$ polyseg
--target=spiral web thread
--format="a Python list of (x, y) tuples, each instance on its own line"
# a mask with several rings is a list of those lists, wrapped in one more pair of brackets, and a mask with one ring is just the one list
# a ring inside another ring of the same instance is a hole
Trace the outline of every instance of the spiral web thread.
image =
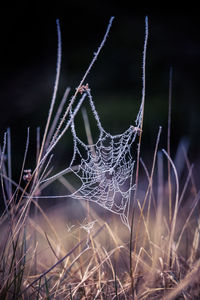
[[(88, 96), (91, 109), (96, 120), (99, 131), (99, 137), (96, 143), (91, 145), (85, 144), (77, 135), (75, 128), (74, 119), (71, 124), (71, 128), (74, 144), (74, 151), (71, 163), (70, 162), (69, 170), (78, 177), (82, 185), (73, 193), (67, 196), (71, 198), (95, 202), (105, 209), (117, 214), (120, 215), (122, 222), (130, 229), (128, 218), (129, 212), (131, 192), (133, 191), (135, 186), (132, 182), (134, 162), (131, 152), (131, 145), (135, 140), (141, 121), (141, 108), (139, 111), (136, 121), (136, 127), (130, 126), (123, 134), (113, 135), (105, 131), (101, 124), (99, 117), (94, 105), (89, 88), (86, 92)], [(77, 170), (73, 166), (78, 159), (79, 163)], [(82, 155), (83, 149), (86, 155)]]

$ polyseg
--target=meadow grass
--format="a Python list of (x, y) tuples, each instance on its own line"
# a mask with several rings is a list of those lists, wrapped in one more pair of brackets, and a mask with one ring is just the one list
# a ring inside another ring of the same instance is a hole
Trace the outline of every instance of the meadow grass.
[[(61, 37), (58, 20), (57, 22), (58, 36), (58, 58), (55, 85), (46, 125), (41, 139), (39, 130), (37, 130), (36, 146), (37, 150), (34, 170), (27, 170), (25, 166), (29, 165), (27, 158), (30, 137), (28, 128), (23, 160), (18, 182), (12, 181), (11, 135), (8, 129), (1, 144), (0, 155), (1, 196), (4, 207), (0, 220), (1, 231), (0, 240), (0, 299), (166, 299), (200, 299), (200, 256), (199, 245), (200, 227), (199, 204), (200, 193), (195, 183), (193, 172), (194, 166), (190, 164), (186, 147), (181, 143), (181, 151), (178, 152), (180, 164), (171, 158), (170, 147), (171, 117), (171, 90), (172, 72), (170, 72), (168, 133), (167, 138), (167, 150), (158, 151), (162, 128), (158, 128), (158, 133), (155, 137), (155, 148), (149, 170), (141, 156), (142, 131), (146, 128), (140, 127), (135, 176), (136, 188), (131, 203), (131, 212), (130, 216), (131, 232), (121, 221), (118, 215), (109, 212), (88, 201), (74, 200), (60, 202), (58, 198), (52, 207), (45, 207), (41, 198), (42, 193), (52, 182), (45, 181), (51, 172), (52, 151), (68, 129), (76, 114), (84, 101), (85, 79), (101, 50), (107, 38), (113, 19), (111, 18), (105, 35), (89, 67), (66, 108), (70, 90), (68, 87), (55, 113), (54, 110), (60, 73), (61, 55)], [(143, 86), (140, 116), (143, 125), (145, 90), (145, 66), (148, 26), (146, 18), (146, 33), (143, 57)], [(64, 172), (60, 172), (52, 181), (58, 181), (63, 188), (73, 192), (74, 188), (67, 180)], [(88, 143), (92, 145), (92, 137), (86, 111), (82, 111)], [(70, 109), (80, 92), (83, 93), (71, 116)]]

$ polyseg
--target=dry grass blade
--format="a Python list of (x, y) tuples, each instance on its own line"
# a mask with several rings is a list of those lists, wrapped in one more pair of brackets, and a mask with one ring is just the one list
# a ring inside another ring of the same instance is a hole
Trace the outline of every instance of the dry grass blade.
[(178, 175), (175, 166), (173, 162), (166, 151), (163, 148), (163, 152), (166, 156), (172, 166), (174, 173), (176, 181), (176, 194), (175, 203), (174, 212), (173, 216), (170, 231), (171, 229), (170, 235), (168, 251), (168, 265), (170, 265), (171, 256), (172, 252), (172, 244), (174, 239), (175, 229), (177, 218), (178, 209), (179, 193), (179, 184)]
[(49, 131), (46, 141), (46, 145), (48, 146), (52, 138), (53, 134), (55, 131), (56, 125), (57, 127), (58, 122), (63, 110), (65, 104), (67, 100), (68, 94), (69, 96), (70, 89), (71, 88), (67, 87), (64, 94), (62, 99), (60, 103), (57, 111), (55, 115), (54, 119), (50, 128)]
[[(168, 124), (167, 141), (167, 151), (170, 158), (171, 155), (171, 147), (170, 143), (171, 127), (171, 114), (172, 96), (172, 76), (173, 70), (171, 66), (170, 70), (169, 81), (169, 93), (168, 110)], [(171, 180), (171, 173), (170, 162), (168, 159), (168, 181), (169, 199), (169, 220), (171, 223), (172, 215), (172, 197)]]

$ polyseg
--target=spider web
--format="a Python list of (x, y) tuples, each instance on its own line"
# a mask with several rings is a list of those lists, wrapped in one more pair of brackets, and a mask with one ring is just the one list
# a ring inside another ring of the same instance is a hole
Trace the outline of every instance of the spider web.
[(105, 209), (114, 213), (120, 215), (122, 221), (130, 230), (129, 219), (129, 215), (130, 201), (132, 192), (135, 188), (135, 184), (133, 184), (133, 180), (134, 160), (131, 154), (131, 147), (140, 129), (142, 121), (142, 102), (135, 122), (136, 128), (132, 125), (124, 132), (122, 134), (112, 135), (106, 131), (102, 126), (97, 112), (88, 86), (85, 86), (83, 95), (77, 106), (88, 96), (89, 102), (93, 115), (96, 120), (99, 131), (99, 136), (97, 142), (93, 144), (86, 144), (77, 135), (75, 128), (74, 118), (77, 107), (74, 110), (70, 109), (70, 116), (71, 130), (73, 138), (74, 146), (72, 159), (69, 167), (54, 175), (41, 181), (41, 183), (50, 182), (69, 172), (74, 174), (79, 180), (81, 184), (79, 188), (73, 193), (61, 196), (40, 196), (40, 198), (66, 198), (68, 197), (80, 200), (93, 201)]
[[(132, 182), (134, 162), (131, 152), (131, 146), (135, 139), (138, 131), (138, 127), (130, 126), (123, 134), (113, 135), (105, 131), (101, 124), (99, 117), (94, 105), (89, 88), (86, 92), (89, 99), (89, 103), (93, 114), (96, 120), (100, 134), (96, 143), (91, 145), (85, 144), (77, 135), (75, 128), (74, 120), (72, 119), (71, 128), (74, 144), (74, 150), (72, 160), (69, 167), (70, 171), (78, 177), (81, 183), (81, 187), (77, 189), (74, 193), (68, 196), (75, 199), (82, 199), (96, 203), (105, 209), (117, 214), (120, 215), (122, 222), (130, 229), (128, 218), (129, 212), (131, 193), (134, 189), (135, 186)], [(139, 126), (141, 121), (141, 108), (136, 119), (136, 125)], [(79, 161), (78, 168), (74, 169), (74, 165), (77, 160)], [(81, 154), (84, 150), (85, 155)]]
[[(130, 229), (129, 220), (128, 222), (131, 195), (136, 185), (132, 183), (134, 166), (134, 160), (131, 154), (131, 147), (136, 138), (137, 134), (142, 128), (143, 111), (145, 98), (145, 75), (146, 53), (148, 34), (148, 17), (145, 18), (145, 36), (143, 56), (143, 78), (142, 99), (139, 111), (135, 123), (136, 127), (130, 126), (123, 134), (113, 135), (104, 130), (101, 123), (93, 102), (88, 85), (82, 85), (97, 58), (105, 42), (111, 27), (113, 19), (113, 16), (110, 21), (103, 39), (89, 66), (82, 79), (76, 92), (72, 98), (70, 104), (65, 112), (49, 146), (46, 153), (40, 161), (34, 172), (36, 172), (62, 137), (70, 125), (74, 142), (74, 150), (72, 159), (69, 167), (47, 179), (45, 172), (48, 167), (49, 161), (40, 178), (39, 183), (44, 183), (43, 188), (47, 186), (50, 182), (71, 171), (81, 181), (81, 186), (74, 193), (62, 196), (33, 196), (35, 188), (30, 197), (45, 198), (63, 198), (70, 197), (76, 199), (83, 199), (97, 203), (105, 209), (120, 215), (122, 222)], [(87, 94), (90, 105), (98, 126), (100, 134), (96, 144), (86, 144), (77, 136), (74, 122), (74, 118)], [(57, 89), (60, 70), (61, 56), (61, 44), (59, 22), (58, 25), (58, 57), (56, 81), (45, 132), (46, 133), (52, 113)], [(72, 106), (78, 93), (84, 94), (73, 111)], [(67, 115), (70, 107), (70, 117), (64, 129), (60, 132), (60, 130)], [(80, 150), (80, 148), (86, 152), (84, 156)], [(78, 168), (74, 163), (79, 160)], [(138, 154), (140, 151), (140, 142), (138, 145)], [(41, 148), (40, 154), (43, 148)]]

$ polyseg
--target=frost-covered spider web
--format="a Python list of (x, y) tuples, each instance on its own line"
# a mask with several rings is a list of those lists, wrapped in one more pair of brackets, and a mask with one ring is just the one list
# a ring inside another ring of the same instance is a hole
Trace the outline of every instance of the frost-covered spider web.
[[(90, 107), (97, 124), (99, 135), (97, 142), (93, 144), (86, 144), (77, 135), (75, 127), (74, 112), (71, 107), (70, 114), (71, 129), (74, 145), (73, 155), (69, 167), (53, 176), (42, 181), (43, 182), (54, 180), (60, 176), (70, 172), (74, 174), (80, 181), (80, 187), (73, 193), (62, 196), (51, 196), (48, 198), (64, 198), (68, 197), (81, 200), (91, 201), (96, 203), (105, 209), (114, 213), (120, 215), (122, 222), (130, 229), (129, 220), (128, 222), (131, 194), (135, 187), (133, 180), (134, 160), (131, 154), (131, 147), (140, 129), (142, 120), (142, 104), (141, 104), (135, 123), (136, 127), (130, 126), (126, 131), (121, 134), (113, 135), (104, 130), (101, 123), (90, 93), (90, 89), (87, 87), (84, 91), (82, 99), (88, 96)], [(42, 198), (46, 198), (49, 196), (44, 196)]]
[[(132, 182), (134, 165), (134, 161), (131, 152), (131, 146), (135, 139), (138, 132), (138, 127), (140, 124), (140, 111), (136, 123), (137, 127), (131, 126), (122, 134), (112, 135), (104, 130), (102, 126), (93, 102), (89, 88), (86, 92), (87, 93), (92, 111), (97, 123), (100, 134), (96, 143), (91, 145), (84, 143), (77, 135), (75, 128), (74, 119), (71, 124), (71, 129), (74, 142), (74, 151), (70, 167), (72, 173), (73, 173), (79, 178), (81, 185), (70, 197), (77, 199), (83, 199), (89, 201), (95, 202), (105, 209), (120, 215), (122, 222), (129, 227), (128, 219), (131, 193), (134, 189), (135, 186)], [(80, 162), (77, 169), (72, 168), (77, 158)], [(85, 155), (81, 154), (85, 149)]]

